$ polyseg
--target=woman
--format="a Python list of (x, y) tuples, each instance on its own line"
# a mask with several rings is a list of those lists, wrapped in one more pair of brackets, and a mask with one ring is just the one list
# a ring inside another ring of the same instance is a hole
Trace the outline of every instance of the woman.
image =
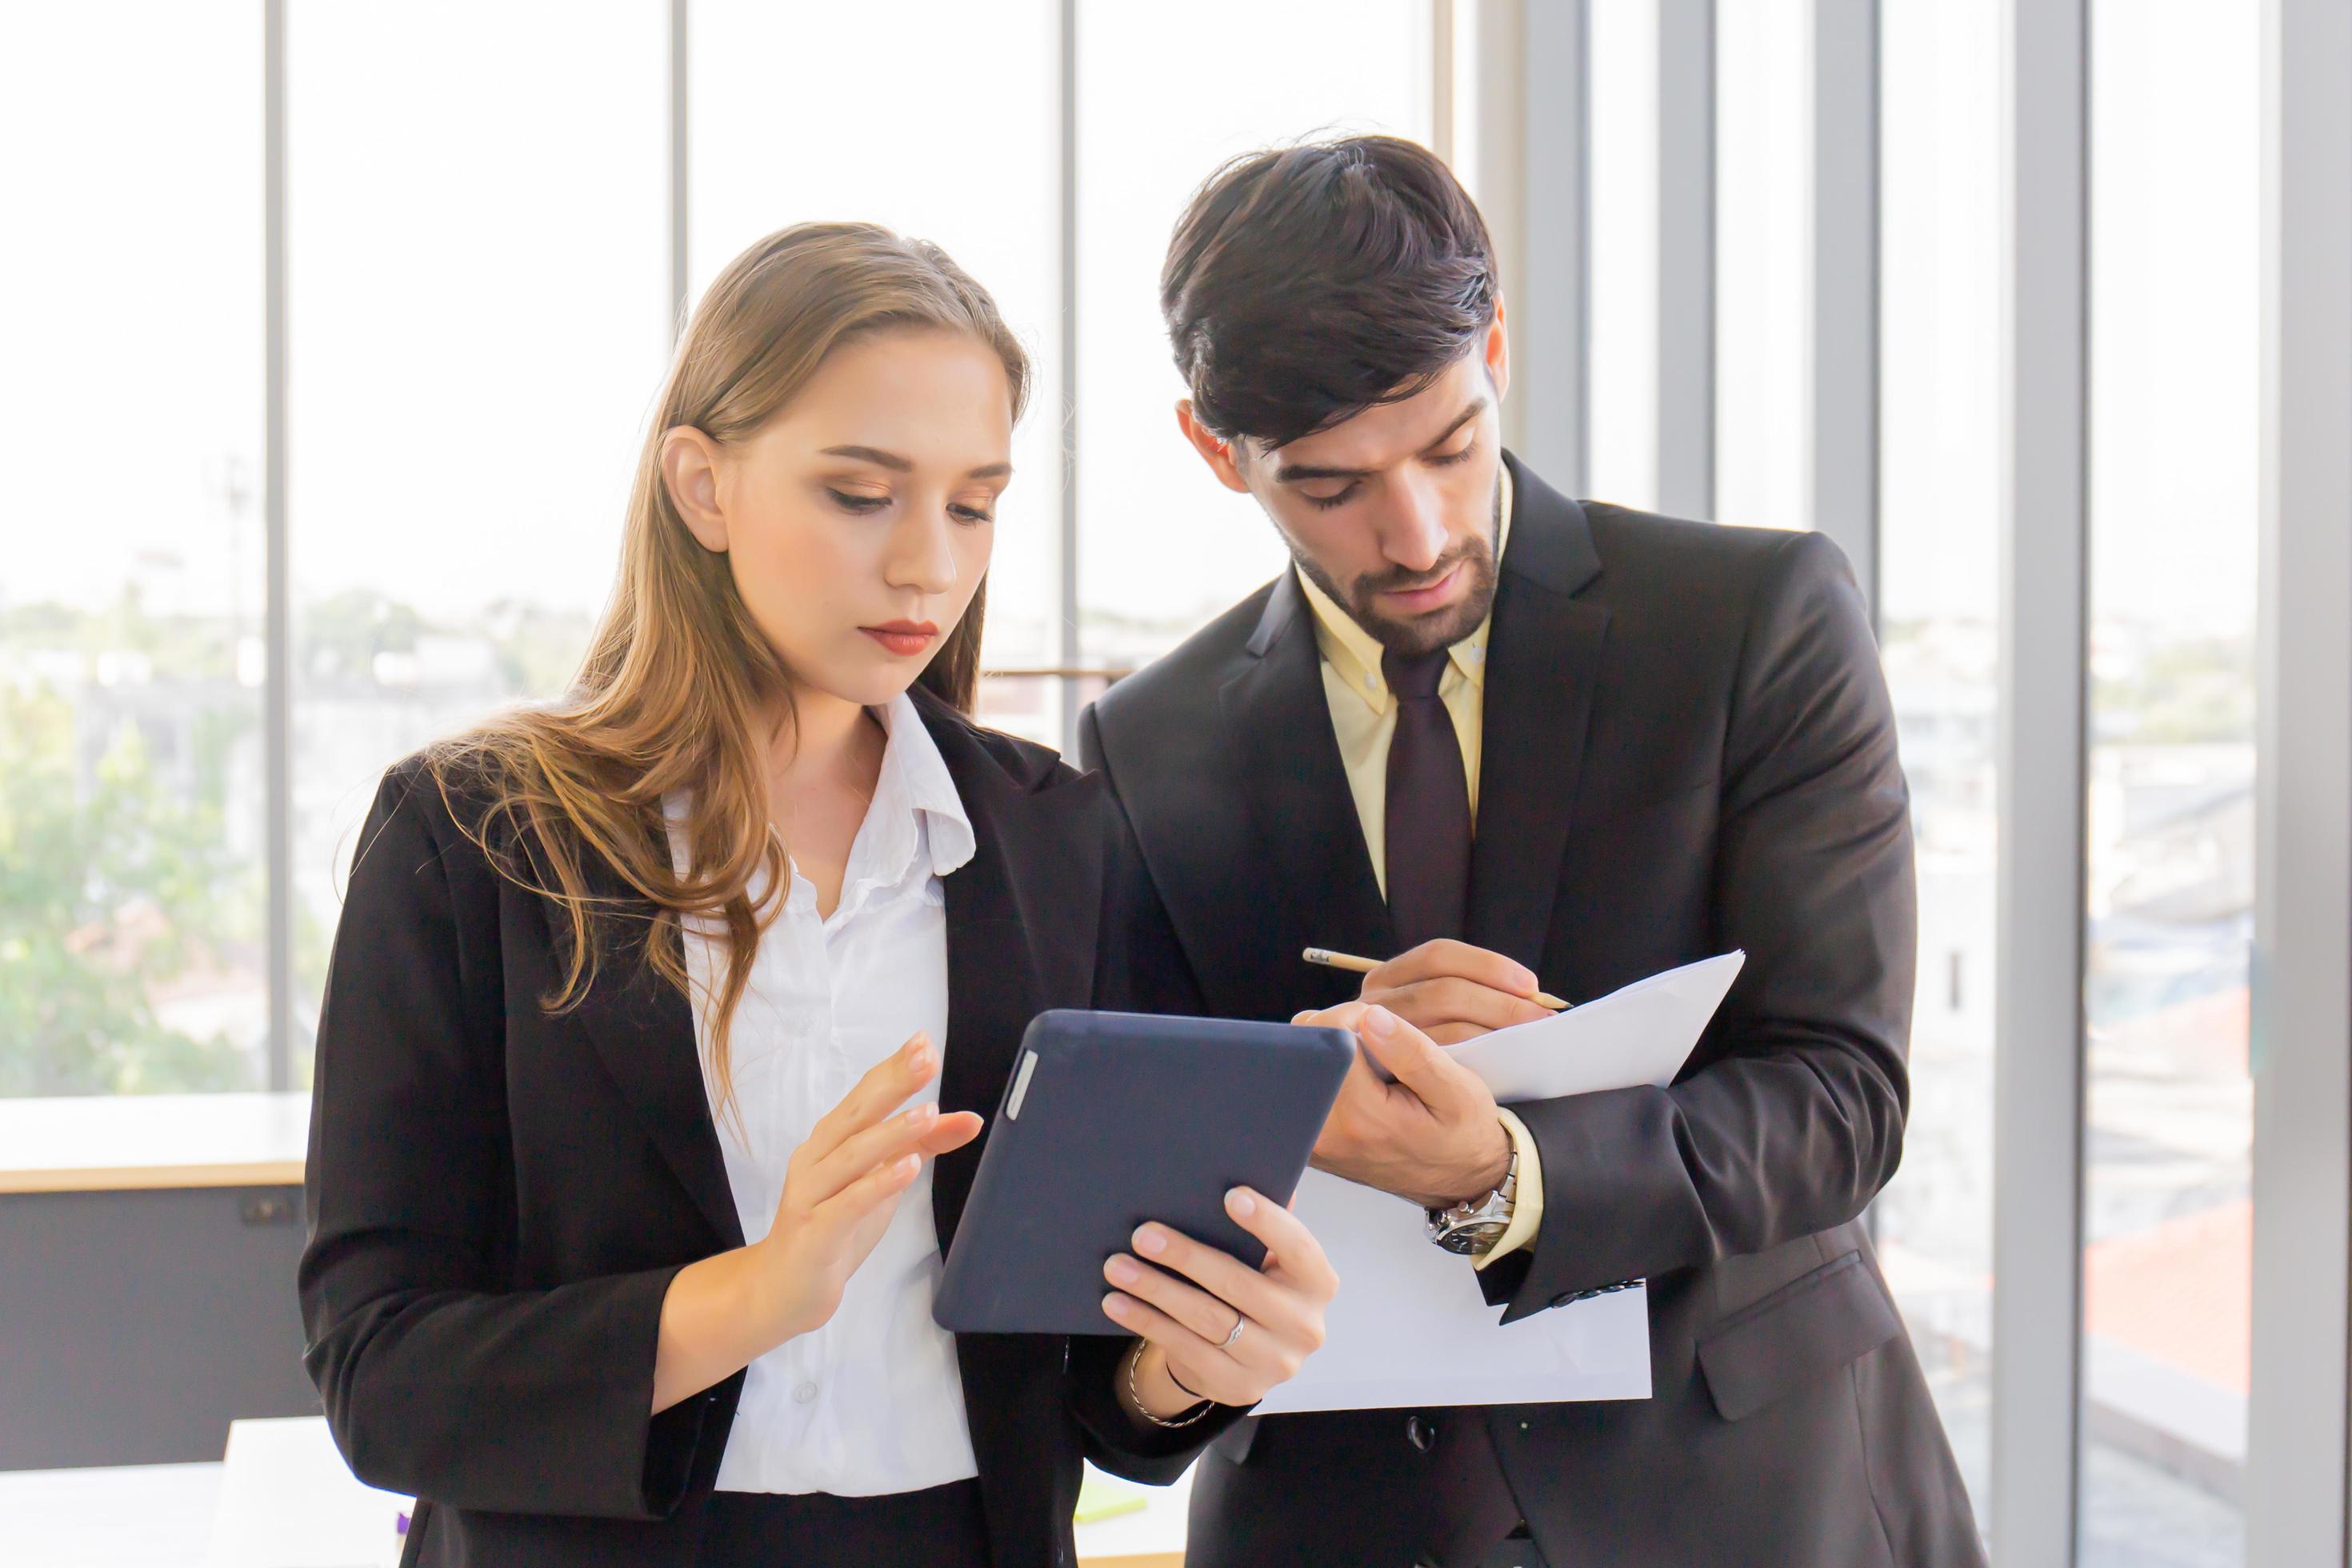
[(679, 350), (635, 478), (616, 594), (566, 700), (509, 714), (392, 769), (361, 837), (320, 1017), (309, 1181), (313, 1232), (300, 1269), (310, 1369), (342, 1449), (362, 1479), (420, 1497), (409, 1563), (1066, 1563), (1081, 1456), (1137, 1479), (1163, 1480), (1316, 1347), (1334, 1281), (1318, 1247), (1285, 1208), (1237, 1189), (1228, 1209), (1271, 1249), (1263, 1272), (1150, 1225), (1105, 1267), (1108, 1337), (950, 1336), (930, 1322), (930, 1296), (977, 1163), (978, 1139), (1028, 1019), (1045, 1007), (1120, 1004), (1122, 923), (1098, 792), (1045, 752), (971, 722), (992, 523), (1028, 367), (987, 295), (937, 249), (865, 225), (793, 227), (754, 246), (713, 283)]

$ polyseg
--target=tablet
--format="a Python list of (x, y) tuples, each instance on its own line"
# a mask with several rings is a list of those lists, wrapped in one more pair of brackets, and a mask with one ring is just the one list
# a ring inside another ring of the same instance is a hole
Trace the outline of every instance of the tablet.
[(1032, 1021), (993, 1120), (933, 1305), (934, 1321), (952, 1331), (1123, 1335), (1127, 1331), (1102, 1312), (1105, 1260), (1130, 1246), (1136, 1226), (1152, 1219), (1257, 1266), (1266, 1249), (1224, 1212), (1225, 1191), (1242, 1184), (1285, 1203), (1294, 1191), (1355, 1052), (1353, 1036), (1338, 1028), (1057, 1009)]

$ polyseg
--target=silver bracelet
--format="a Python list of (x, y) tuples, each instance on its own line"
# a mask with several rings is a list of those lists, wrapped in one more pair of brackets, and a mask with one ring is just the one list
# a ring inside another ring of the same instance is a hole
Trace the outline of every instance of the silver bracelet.
[[(1138, 1348), (1129, 1358), (1126, 1381), (1131, 1402), (1137, 1413), (1152, 1425), (1168, 1429), (1181, 1428), (1195, 1423), (1206, 1415), (1213, 1405), (1214, 1401), (1203, 1398), (1193, 1413), (1178, 1419), (1164, 1419), (1151, 1413), (1141, 1398), (1136, 1381), (1138, 1365), (1143, 1352), (1143, 1344), (1139, 1341)], [(1170, 1380), (1175, 1381), (1171, 1368)]]

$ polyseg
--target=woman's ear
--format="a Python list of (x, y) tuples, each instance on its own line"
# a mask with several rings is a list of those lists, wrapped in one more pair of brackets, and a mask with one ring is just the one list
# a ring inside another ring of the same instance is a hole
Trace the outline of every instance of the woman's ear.
[(712, 553), (725, 553), (729, 547), (728, 523), (718, 495), (718, 480), (721, 452), (707, 434), (690, 426), (680, 426), (664, 433), (660, 455), (661, 477), (675, 509), (697, 541)]

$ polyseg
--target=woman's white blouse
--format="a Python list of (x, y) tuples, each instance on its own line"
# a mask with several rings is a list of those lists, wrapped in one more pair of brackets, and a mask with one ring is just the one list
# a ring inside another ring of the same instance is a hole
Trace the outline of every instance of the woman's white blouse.
[[(814, 886), (794, 868), (786, 906), (762, 936), (730, 1038), (736, 1116), (721, 1115), (710, 1068), (708, 1005), (724, 973), (723, 931), (688, 930), (684, 941), (704, 1076), (745, 1238), (756, 1242), (771, 1230), (790, 1155), (862, 1075), (920, 1029), (942, 1054), (954, 1047), (948, 1036), (946, 925), (941, 879), (971, 859), (975, 837), (944, 763), (911, 702), (902, 695), (882, 713), (888, 737), (876, 791), (847, 858), (841, 900), (831, 918), (819, 918)], [(941, 1271), (928, 1161), (827, 1324), (751, 1362), (715, 1484), (719, 1490), (871, 1496), (918, 1489), (976, 1476), (952, 1335), (934, 1325), (930, 1309)], [(674, 822), (685, 801), (667, 802)]]

